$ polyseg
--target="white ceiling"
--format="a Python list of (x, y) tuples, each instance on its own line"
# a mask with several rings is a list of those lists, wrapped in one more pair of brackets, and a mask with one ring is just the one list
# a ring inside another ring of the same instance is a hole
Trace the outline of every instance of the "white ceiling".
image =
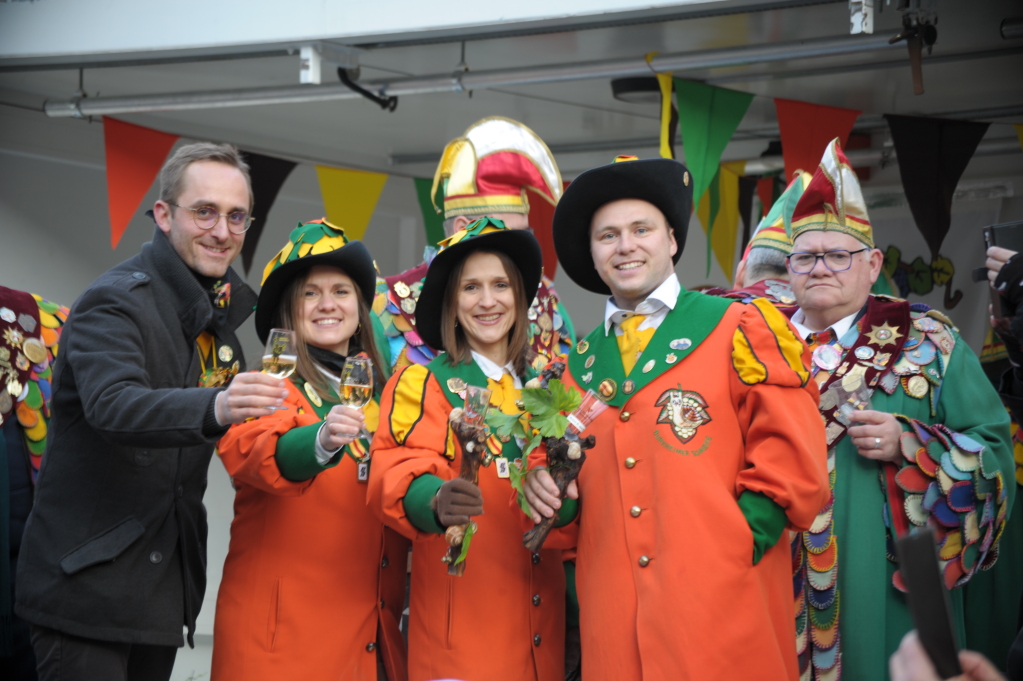
[[(388, 114), (369, 101), (358, 100), (126, 115), (125, 120), (194, 138), (211, 138), (294, 158), (414, 176), (432, 176), (433, 162), (391, 165), (391, 155), (438, 152), (477, 118), (498, 114), (524, 121), (551, 145), (654, 138), (658, 131), (657, 107), (615, 101), (608, 80), (595, 79), (475, 91), (472, 95), (450, 93), (401, 96), (397, 111)], [(720, 69), (687, 77), (741, 77), (726, 86), (758, 94), (739, 131), (775, 125), (774, 96), (858, 109), (868, 114), (899, 113), (939, 114), (947, 112), (1023, 105), (1023, 39), (1003, 40), (998, 33), (1001, 19), (1021, 14), (1018, 3), (1008, 0), (974, 2), (942, 0), (939, 6), (938, 40), (932, 57), (999, 50), (1015, 52), (992, 57), (924, 63), (926, 95), (914, 96), (904, 47), (868, 54)], [(664, 53), (842, 35), (848, 32), (848, 5), (833, 2), (812, 6), (655, 23), (466, 41), (465, 60), (472, 71), (641, 56), (654, 50)], [(85, 69), (83, 86), (92, 98), (298, 84), (298, 56), (285, 56)], [(453, 72), (461, 59), (459, 42), (371, 48), (361, 55), (362, 80)], [(78, 88), (78, 70), (0, 71), (0, 100), (38, 107), (44, 99), (69, 99)], [(558, 162), (568, 178), (621, 152), (655, 155), (655, 148), (558, 154)], [(776, 73), (864, 63), (896, 61), (906, 65), (842, 73), (780, 77)], [(982, 174), (1021, 172), (1023, 155), (976, 160)], [(724, 159), (758, 157), (768, 142), (765, 138), (731, 143)], [(900, 27), (900, 14), (890, 7), (877, 16), (875, 34), (896, 34)], [(1004, 138), (1015, 133), (1006, 125), (992, 125), (988, 138)], [(883, 130), (875, 139), (875, 147), (884, 142)], [(775, 73), (776, 77), (757, 79), (763, 73)], [(1006, 122), (1023, 122), (1022, 114)]]

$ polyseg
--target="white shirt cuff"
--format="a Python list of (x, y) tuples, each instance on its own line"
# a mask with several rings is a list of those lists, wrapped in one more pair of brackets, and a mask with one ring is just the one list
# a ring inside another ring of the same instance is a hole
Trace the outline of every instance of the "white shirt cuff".
[(320, 434), (323, 427), (327, 424), (323, 423), (317, 433), (315, 441), (315, 455), (318, 462), (321, 466), (326, 466), (343, 448), (343, 447), (330, 451), (325, 449), (321, 442)]

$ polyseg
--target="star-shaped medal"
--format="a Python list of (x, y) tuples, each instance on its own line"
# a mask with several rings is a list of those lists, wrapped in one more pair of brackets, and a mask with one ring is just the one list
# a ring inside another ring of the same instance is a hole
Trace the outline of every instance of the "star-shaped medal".
[(875, 344), (882, 347), (888, 344), (895, 344), (897, 339), (903, 336), (896, 328), (889, 325), (887, 321), (881, 326), (871, 325), (871, 332), (867, 334), (871, 344)]

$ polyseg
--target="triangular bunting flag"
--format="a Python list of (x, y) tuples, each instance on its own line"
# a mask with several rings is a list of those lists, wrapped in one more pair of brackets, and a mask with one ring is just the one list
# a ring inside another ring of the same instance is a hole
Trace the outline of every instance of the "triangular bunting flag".
[(828, 144), (837, 137), (844, 149), (853, 126), (861, 111), (775, 98), (775, 103), (782, 145), (782, 152), (785, 164), (785, 186), (791, 181), (797, 171), (802, 170), (812, 174), (817, 168)]
[[(678, 120), (678, 112), (671, 98), (673, 87), (673, 77), (672, 72), (654, 73), (660, 92), (660, 138), (659, 153), (662, 158), (674, 159), (675, 134), (677, 130)], [(649, 65), (658, 52), (654, 51), (644, 56)]]
[(777, 198), (776, 183), (776, 175), (763, 176), (758, 179), (756, 192), (761, 204), (760, 219), (766, 216)]
[[(554, 245), (552, 224), (555, 207), (547, 201), (536, 198), (529, 202), (529, 210), (528, 219), (529, 225), (541, 247), (543, 262), (543, 273), (552, 280), (555, 278), (558, 263)], [(569, 182), (563, 180), (563, 188), (568, 186)]]
[(758, 182), (758, 178), (751, 176), (743, 176), (739, 178), (738, 208), (740, 217), (743, 223), (743, 231), (741, 244), (741, 248), (745, 248), (751, 237), (754, 227), (752, 216), (753, 198), (756, 192)]
[(739, 178), (745, 174), (745, 160), (721, 164), (705, 194), (696, 212), (706, 234), (708, 243), (707, 264), (707, 276), (710, 272), (712, 251), (729, 282), (733, 281), (740, 209), (739, 202), (740, 195)]
[(268, 222), (270, 211), (283, 184), (297, 164), (287, 160), (246, 151), (242, 151), (243, 155), (250, 168), (250, 175), (254, 200), (253, 215), (254, 219), (246, 234), (241, 253), (245, 273), (248, 274), (262, 233)]
[[(436, 246), (445, 236), (443, 225), (444, 219), (443, 214), (437, 211), (431, 199), (432, 178), (413, 178), (415, 188), (425, 227), (427, 246)], [(439, 201), (443, 197), (437, 197)]]
[(700, 206), (700, 200), (711, 185), (718, 168), (723, 151), (748, 109), (754, 95), (715, 87), (696, 82), (676, 79), (675, 87), (680, 128), (687, 166), (693, 181), (694, 210)]
[(322, 196), (328, 221), (336, 225), (342, 227), (350, 240), (362, 239), (371, 219), (388, 175), (380, 173), (347, 169), (325, 166), (316, 166)]
[(180, 137), (110, 118), (104, 117), (104, 138), (109, 212), (111, 228), (111, 249), (116, 248), (128, 224), (138, 208), (160, 170), (169, 152)]
[(891, 131), (904, 190), (916, 224), (931, 250), (932, 260), (937, 258), (943, 241), (950, 227), (950, 214), (952, 199), (959, 180), (989, 126), (988, 123), (885, 114)]

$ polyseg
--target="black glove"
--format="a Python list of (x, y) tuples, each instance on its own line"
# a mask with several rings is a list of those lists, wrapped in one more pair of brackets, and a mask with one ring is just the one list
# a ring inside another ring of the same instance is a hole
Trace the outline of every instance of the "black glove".
[(445, 527), (468, 524), (471, 516), (483, 515), (483, 496), (477, 485), (461, 478), (456, 478), (443, 484), (438, 491), (432, 501), (433, 509), (440, 524)]
[(1023, 262), (1023, 254), (1017, 253), (1009, 258), (998, 273), (994, 282), (994, 288), (1000, 292), (1006, 317), (1016, 316), (1017, 309), (1023, 301)]

